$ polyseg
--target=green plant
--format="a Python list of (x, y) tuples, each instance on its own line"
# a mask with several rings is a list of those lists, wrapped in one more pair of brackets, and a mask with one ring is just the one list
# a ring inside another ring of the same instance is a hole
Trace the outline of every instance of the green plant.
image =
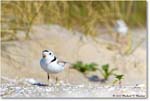
[(85, 73), (95, 71), (97, 70), (97, 66), (96, 68), (97, 64), (93, 63), (87, 64), (85, 64), (81, 61), (77, 61), (77, 62), (73, 64), (73, 68), (76, 69), (82, 73)]
[(115, 78), (117, 78), (113, 81), (113, 85), (114, 84), (118, 82), (120, 86), (121, 84), (121, 82), (124, 76), (123, 74), (117, 75), (119, 74), (115, 74)]
[(104, 80), (108, 80), (109, 77), (115, 73), (113, 72), (117, 70), (117, 68), (109, 69), (109, 64), (105, 64), (104, 66), (103, 64), (101, 69), (99, 69), (102, 74), (102, 75), (104, 79)]

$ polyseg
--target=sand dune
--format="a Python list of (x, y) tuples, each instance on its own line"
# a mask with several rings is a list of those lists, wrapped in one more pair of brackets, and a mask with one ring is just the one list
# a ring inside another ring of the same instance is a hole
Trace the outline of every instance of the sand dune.
[[(111, 50), (107, 49), (107, 45), (108, 46), (110, 42), (108, 41), (102, 41), (104, 40), (100, 38), (96, 38), (99, 40), (99, 44), (94, 41), (89, 37), (85, 37), (78, 32), (72, 32), (65, 29), (59, 26), (55, 25), (53, 26), (34, 26), (33, 29), (30, 40), (22, 40), (6, 42), (2, 42), (2, 56), (1, 60), (2, 64), (2, 75), (8, 76), (14, 78), (25, 77), (29, 77), (31, 76), (37, 78), (44, 78), (45, 75), (42, 69), (40, 68), (39, 61), (41, 57), (41, 51), (45, 49), (49, 49), (53, 51), (60, 59), (65, 60), (71, 62), (75, 62), (78, 60), (80, 60), (86, 63), (91, 62), (95, 62), (99, 64), (101, 67), (101, 65), (109, 63), (111, 68), (118, 67), (121, 72), (127, 74), (125, 75), (128, 82), (129, 81), (145, 81), (146, 75), (146, 49), (142, 47), (139, 47), (134, 53), (129, 56), (123, 56), (119, 54), (117, 49)], [(136, 75), (131, 75), (134, 73)]]

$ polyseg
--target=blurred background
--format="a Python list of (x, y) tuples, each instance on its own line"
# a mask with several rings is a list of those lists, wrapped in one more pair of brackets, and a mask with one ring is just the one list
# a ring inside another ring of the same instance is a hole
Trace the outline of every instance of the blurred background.
[[(103, 78), (103, 75), (95, 70), (93, 71), (86, 69), (87, 71), (85, 74), (80, 68), (88, 66), (82, 66), (76, 61), (81, 61), (85, 64), (97, 63), (97, 68), (103, 67), (103, 65), (108, 64), (110, 69), (117, 68), (117, 73), (125, 75), (124, 76), (123, 84), (137, 84), (146, 83), (146, 36), (147, 34), (146, 29), (147, 15), (146, 17), (147, 10), (146, 1), (78, 1), (1, 1), (1, 75), (5, 77), (18, 79), (23, 78), (33, 78), (45, 81), (47, 80), (45, 72), (41, 68), (39, 62), (41, 58), (41, 52), (46, 49), (51, 50), (56, 54), (56, 56), (62, 60), (65, 60), (78, 65), (74, 65), (74, 69), (60, 73), (60, 79), (64, 80), (68, 79), (72, 83), (88, 83), (93, 81), (90, 78), (91, 76), (97, 78)], [(108, 83), (111, 83), (113, 79), (113, 76), (108, 79)]]

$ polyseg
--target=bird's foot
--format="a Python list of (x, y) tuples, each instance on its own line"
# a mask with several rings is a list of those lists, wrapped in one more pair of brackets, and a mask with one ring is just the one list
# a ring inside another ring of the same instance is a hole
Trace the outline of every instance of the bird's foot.
[(58, 86), (61, 84), (56, 76), (56, 80), (55, 85)]
[(54, 86), (54, 84), (53, 80), (49, 80), (48, 82), (48, 86)]
[(59, 80), (58, 82), (57, 80), (55, 83), (56, 86), (59, 86), (60, 84)]

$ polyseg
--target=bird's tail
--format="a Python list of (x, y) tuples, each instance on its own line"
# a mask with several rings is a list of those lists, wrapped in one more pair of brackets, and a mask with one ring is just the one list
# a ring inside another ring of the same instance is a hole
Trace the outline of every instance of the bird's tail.
[(65, 63), (72, 65), (73, 65), (73, 63), (65, 61)]
[(61, 61), (65, 64), (63, 65), (68, 64), (69, 64), (69, 68), (73, 68), (73, 63), (66, 61)]

